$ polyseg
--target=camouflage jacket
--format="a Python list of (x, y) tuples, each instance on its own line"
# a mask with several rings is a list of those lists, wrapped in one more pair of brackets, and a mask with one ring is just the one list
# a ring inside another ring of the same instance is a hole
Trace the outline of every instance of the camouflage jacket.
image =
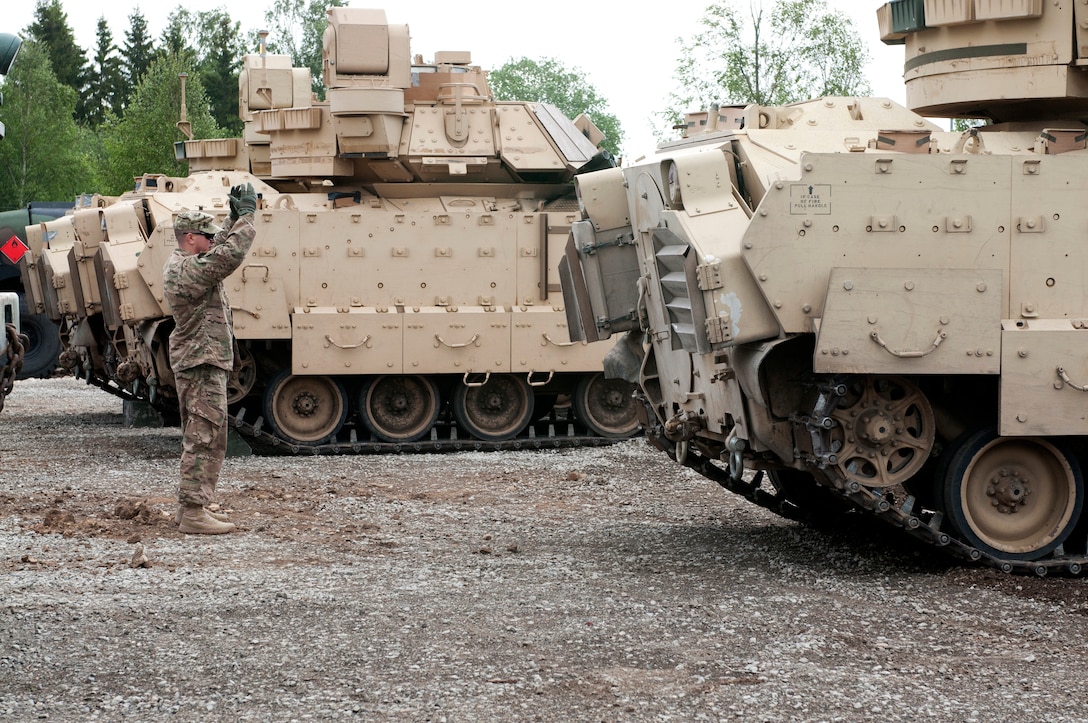
[(176, 323), (169, 340), (170, 366), (177, 372), (203, 364), (208, 364), (230, 371), (233, 365), (233, 333), (230, 309), (222, 281), (239, 267), (249, 251), (256, 233), (252, 215), (247, 214), (238, 219), (230, 229), (225, 228), (217, 234), (209, 251), (195, 255), (176, 248), (163, 268), (163, 289)]

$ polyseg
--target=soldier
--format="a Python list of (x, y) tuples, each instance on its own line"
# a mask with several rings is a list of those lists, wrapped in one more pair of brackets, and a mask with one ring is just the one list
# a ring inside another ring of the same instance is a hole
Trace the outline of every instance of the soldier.
[(175, 325), (169, 340), (170, 363), (175, 376), (183, 437), (180, 467), (179, 508), (175, 519), (182, 534), (226, 534), (237, 528), (224, 515), (209, 510), (226, 451), (227, 439), (227, 383), (234, 361), (232, 320), (222, 281), (240, 265), (251, 247), (255, 234), (253, 217), (256, 207), (256, 196), (251, 183), (232, 187), (230, 194), (230, 224), (221, 230), (209, 214), (197, 211), (179, 213), (173, 225), (178, 246), (163, 268), (164, 292), (171, 307)]

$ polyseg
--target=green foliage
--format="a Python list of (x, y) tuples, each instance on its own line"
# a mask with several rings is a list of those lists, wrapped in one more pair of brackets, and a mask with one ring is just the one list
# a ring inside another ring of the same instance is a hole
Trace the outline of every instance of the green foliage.
[(86, 112), (86, 122), (92, 127), (96, 127), (104, 121), (107, 111), (120, 112), (123, 102), (123, 78), (120, 60), (117, 55), (117, 49), (113, 42), (112, 36), (105, 18), (101, 16), (97, 25), (97, 41), (95, 54), (90, 70), (85, 102)]
[(56, 79), (74, 90), (77, 95), (77, 120), (86, 120), (87, 106), (82, 102), (88, 77), (87, 62), (82, 49), (76, 44), (74, 36), (59, 0), (38, 0), (35, 9), (35, 22), (29, 26), (30, 35), (44, 45)]
[(125, 42), (123, 50), (122, 72), (123, 80), (122, 93), (123, 105), (134, 91), (137, 84), (146, 71), (153, 57), (154, 49), (146, 19), (138, 9), (128, 16), (129, 27), (125, 34)]
[(618, 155), (623, 139), (623, 132), (618, 119), (607, 110), (607, 102), (586, 79), (583, 71), (577, 68), (569, 69), (556, 59), (544, 58), (536, 61), (523, 57), (516, 60), (511, 60), (489, 74), (488, 82), (496, 100), (513, 100), (549, 103), (557, 107), (571, 119), (582, 113), (589, 116), (606, 137), (601, 146), (614, 155)]
[(670, 96), (668, 109), (655, 115), (671, 124), (682, 118), (684, 112), (708, 108), (709, 104), (732, 105), (740, 104), (781, 105), (817, 97), (865, 95), (870, 92), (864, 74), (868, 53), (851, 20), (842, 13), (828, 8), (825, 0), (773, 0), (768, 10), (759, 0), (750, 0), (746, 9), (739, 7), (744, 0), (723, 0), (709, 5), (701, 21), (703, 29), (689, 39), (679, 38), (681, 46), (680, 62), (674, 74), (678, 87)]
[(322, 78), (322, 38), (327, 25), (327, 9), (333, 7), (343, 7), (347, 5), (346, 0), (275, 0), (271, 8), (265, 15), (266, 26), (269, 31), (268, 50), (273, 53), (290, 55), (293, 67), (309, 68), (311, 72), (311, 84), (313, 92), (324, 98), (324, 88)]
[(198, 72), (211, 104), (211, 111), (218, 125), (232, 135), (242, 135), (243, 125), (238, 115), (238, 81), (242, 56), (245, 52), (239, 22), (235, 21), (223, 10), (196, 13), (197, 46), (201, 50), (197, 60)]
[(951, 119), (950, 130), (954, 132), (965, 132), (974, 128), (982, 127), (988, 125), (989, 121), (985, 119), (960, 118)]
[(113, 196), (132, 188), (134, 177), (147, 173), (159, 173), (172, 176), (187, 175), (187, 162), (176, 160), (173, 143), (186, 139), (176, 125), (180, 118), (181, 98), (180, 73), (189, 73), (186, 88), (187, 114), (195, 138), (215, 138), (224, 136), (209, 110), (209, 102), (199, 76), (185, 57), (165, 56), (153, 61), (121, 118), (111, 117), (103, 127), (103, 143), (108, 158), (104, 181), (105, 187), (99, 192)]
[(170, 13), (159, 40), (159, 45), (153, 57), (159, 59), (172, 57), (179, 58), (190, 64), (195, 63), (197, 53), (193, 46), (196, 35), (195, 30), (195, 20), (193, 14), (184, 8), (177, 8)]
[(0, 143), (0, 208), (7, 209), (25, 206), (29, 201), (65, 201), (74, 199), (79, 193), (93, 190), (96, 184), (91, 165), (85, 151), (85, 140), (73, 119), (76, 103), (76, 92), (54, 76), (47, 49), (39, 42), (29, 38), (23, 45), (13, 67), (0, 88), (5, 96), (0, 117), (6, 126), (6, 136)]

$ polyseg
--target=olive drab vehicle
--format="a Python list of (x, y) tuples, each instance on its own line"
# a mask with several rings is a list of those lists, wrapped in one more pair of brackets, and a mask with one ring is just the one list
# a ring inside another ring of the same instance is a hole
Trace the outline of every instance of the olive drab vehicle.
[[(717, 107), (688, 117), (686, 133), (630, 167), (604, 169), (575, 179), (584, 218), (576, 223), (560, 270), (574, 338), (619, 340), (605, 366), (639, 384), (648, 440), (680, 462), (780, 514), (799, 519), (868, 512), (958, 556), (1009, 571), (1080, 573), (1087, 559), (1084, 475), (1088, 414), (1088, 216), (1083, 189), (1088, 181), (1088, 5), (1027, 0), (895, 0), (877, 10), (883, 41), (904, 46), (907, 109), (887, 99), (831, 97), (780, 107)], [(948, 132), (929, 118), (986, 119), (986, 125)]]
[(546, 104), (493, 101), (484, 72), (463, 52), (439, 52), (431, 63), (410, 56), (408, 26), (389, 24), (383, 10), (332, 8), (323, 40), (325, 101), (312, 97), (310, 71), (292, 67), (288, 56), (260, 53), (245, 56), (239, 82), (239, 112), (245, 128), (243, 138), (191, 139), (183, 98), (180, 128), (190, 139), (177, 144), (176, 154), (189, 162), (189, 177), (143, 176), (120, 198), (96, 198), (64, 218), (27, 228), (32, 252), (23, 269), (30, 296), (65, 327), (62, 364), (119, 395), (149, 401), (162, 410), (177, 406), (166, 350), (172, 318), (162, 290), (162, 266), (176, 245), (171, 220), (182, 210), (204, 210), (227, 222), (229, 190), (235, 184), (252, 183), (259, 195), (255, 243), (241, 267), (225, 281), (238, 344), (229, 394), (234, 426), (252, 439), (298, 453), (603, 444), (639, 431), (632, 384), (602, 377), (602, 347), (569, 340), (557, 267), (577, 206), (571, 178), (577, 173), (616, 165), (597, 145), (603, 137), (588, 118), (569, 119)]

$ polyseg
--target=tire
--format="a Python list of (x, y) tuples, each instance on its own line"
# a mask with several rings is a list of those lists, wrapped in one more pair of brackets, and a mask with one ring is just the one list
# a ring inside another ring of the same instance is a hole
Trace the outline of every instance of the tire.
[(51, 376), (58, 366), (58, 359), (62, 349), (59, 327), (45, 313), (30, 315), (25, 301), (21, 300), (20, 307), (20, 330), (30, 341), (24, 353), (22, 368), (16, 379), (45, 378)]

